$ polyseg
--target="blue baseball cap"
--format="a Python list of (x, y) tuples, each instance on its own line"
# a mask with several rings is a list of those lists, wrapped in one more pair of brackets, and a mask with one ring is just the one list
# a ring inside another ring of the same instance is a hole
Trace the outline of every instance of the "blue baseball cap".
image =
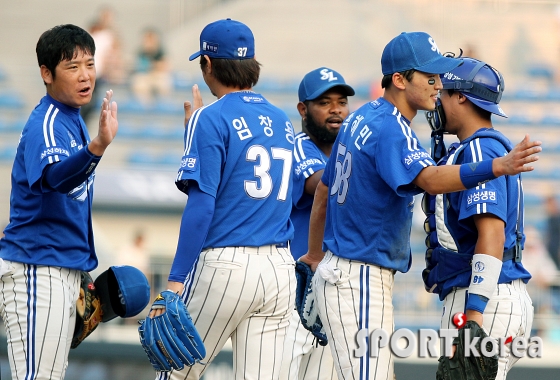
[(459, 59), (443, 56), (440, 52), (433, 38), (425, 32), (404, 32), (391, 40), (385, 47), (382, 54), (381, 62), (383, 75), (387, 75), (412, 69), (423, 72), (433, 74), (442, 74), (450, 71), (462, 64)]
[(212, 58), (231, 59), (246, 59), (253, 58), (255, 54), (254, 37), (252, 31), (243, 23), (228, 18), (223, 20), (219, 20), (209, 24), (202, 30), (200, 37), (200, 50), (190, 56), (189, 59), (191, 61), (202, 55), (207, 55)]
[(353, 96), (355, 93), (354, 89), (346, 83), (343, 77), (336, 71), (326, 67), (322, 67), (312, 71), (305, 75), (299, 86), (298, 94), (300, 102), (316, 99), (324, 93), (334, 87), (341, 87), (347, 96)]
[(98, 276), (94, 282), (97, 293), (100, 298), (103, 315), (102, 316), (102, 322), (107, 322), (118, 316), (125, 318), (134, 316), (140, 313), (148, 305), (150, 298), (150, 287), (146, 276), (138, 269), (132, 266), (125, 265), (121, 266), (112, 266)]

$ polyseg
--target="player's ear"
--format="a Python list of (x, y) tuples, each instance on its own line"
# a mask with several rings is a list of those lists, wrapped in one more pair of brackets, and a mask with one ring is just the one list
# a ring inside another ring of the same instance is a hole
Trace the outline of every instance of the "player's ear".
[(459, 104), (461, 104), (465, 102), (466, 102), (467, 99), (465, 95), (459, 92), (457, 92), (457, 100)]
[(211, 61), (209, 56), (208, 55), (204, 55), (204, 57), (206, 60), (206, 64), (205, 68), (206, 70), (206, 74), (208, 74), (212, 73), (212, 61)]
[(45, 65), (41, 65), (40, 68), (41, 76), (45, 84), (51, 84), (53, 81), (52, 73)]
[(307, 108), (306, 104), (303, 102), (299, 102), (297, 105), (297, 109), (302, 119), (305, 119)]
[(392, 74), (392, 82), (395, 87), (401, 90), (403, 90), (407, 87), (405, 85), (405, 80), (404, 76), (401, 73), (397, 72)]

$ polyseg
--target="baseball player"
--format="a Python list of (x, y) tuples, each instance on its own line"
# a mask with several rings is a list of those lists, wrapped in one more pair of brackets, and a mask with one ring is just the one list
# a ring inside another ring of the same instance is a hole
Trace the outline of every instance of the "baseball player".
[[(297, 107), (302, 119), (302, 132), (296, 135), (294, 148), (292, 209), (291, 218), (295, 231), (289, 248), (295, 260), (307, 252), (310, 213), (315, 189), (322, 175), (340, 126), (349, 113), (348, 96), (352, 96), (356, 93), (344, 80), (341, 74), (327, 67), (321, 67), (306, 74), (300, 84), (298, 94), (299, 101)], [(332, 357), (327, 347), (315, 344), (312, 334), (302, 326), (299, 314), (294, 309), (285, 343), (281, 377), (285, 379), (336, 379)]]
[[(168, 280), (169, 290), (183, 293), (188, 310), (204, 342), (207, 354), (203, 362), (183, 370), (158, 374), (158, 379), (198, 379), (230, 337), (233, 345), (235, 378), (273, 379), (279, 376), (284, 340), (295, 300), (295, 280), (294, 261), (287, 244), (293, 235), (293, 228), (289, 219), (292, 205), (291, 178), (294, 137), (293, 128), (286, 114), (251, 89), (259, 79), (260, 65), (256, 60), (253, 32), (244, 24), (229, 18), (208, 24), (200, 34), (200, 50), (190, 56), (190, 61), (199, 57), (204, 80), (218, 100), (194, 111), (185, 130), (185, 151), (176, 181), (177, 187), (189, 196), (182, 219), (177, 250)], [(151, 311), (151, 316), (160, 315), (161, 309)]]
[(112, 91), (108, 91), (103, 101), (97, 137), (90, 140), (86, 126), (80, 114), (80, 107), (90, 102), (95, 84), (96, 75), (94, 58), (95, 46), (92, 37), (83, 29), (70, 24), (57, 26), (43, 33), (35, 46), (42, 79), (46, 86), (46, 94), (32, 112), (22, 131), (11, 175), (10, 221), (4, 232), (5, 236), (0, 242), (0, 313), (4, 321), (8, 343), (8, 355), (13, 379), (63, 379), (67, 368), (68, 354), (75, 326), (76, 304), (80, 294), (81, 271), (92, 271), (98, 264), (94, 246), (91, 210), (95, 169), (106, 149), (116, 135), (118, 127), (116, 102), (111, 102)]
[(441, 56), (434, 39), (423, 31), (399, 34), (387, 44), (381, 56), (383, 97), (368, 103), (351, 113), (343, 123), (333, 147), (333, 151), (316, 191), (310, 221), (309, 252), (300, 259), (316, 270), (313, 280), (313, 289), (335, 363), (338, 377), (346, 379), (392, 379), (394, 375), (392, 354), (389, 344), (377, 351), (378, 341), (357, 343), (358, 332), (365, 331), (367, 336), (377, 329), (382, 329), (390, 336), (393, 330), (392, 291), (395, 271), (408, 272), (411, 263), (410, 236), (414, 196), (424, 190), (435, 193), (463, 190), (502, 174), (512, 174), (533, 169), (524, 165), (538, 159), (530, 154), (540, 151), (539, 142), (529, 142), (528, 137), (508, 156), (485, 161), (476, 167), (453, 165), (439, 168), (420, 144), (409, 124), (418, 111), (434, 109), (438, 92), (442, 87), (439, 74), (450, 71), (462, 62), (458, 59)]
[[(487, 334), (497, 339), (524, 337), (529, 338), (533, 319), (533, 307), (525, 285), (531, 276), (521, 263), (521, 253), (525, 238), (523, 231), (523, 192), (520, 175), (506, 175), (464, 191), (434, 196), (427, 195), (423, 203), (428, 216), (426, 226), (431, 227), (429, 240), (435, 244), (428, 246), (427, 262), (429, 266), (422, 272), (427, 289), (438, 294), (444, 305), (441, 328), (454, 328), (453, 318), (457, 312), (465, 312), (467, 320), (472, 320), (484, 328)], [(441, 116), (439, 124), (430, 119), (433, 130), (456, 135), (461, 143), (454, 143), (447, 154), (438, 165), (468, 164), (503, 156), (512, 148), (508, 139), (492, 127), (491, 114), (507, 117), (499, 105), (504, 87), (502, 75), (490, 65), (476, 59), (464, 57), (462, 65), (441, 76), (443, 88), (437, 108)], [(500, 358), (497, 379), (505, 379), (508, 371), (519, 358), (511, 355), (510, 344), (506, 344), (506, 356)]]

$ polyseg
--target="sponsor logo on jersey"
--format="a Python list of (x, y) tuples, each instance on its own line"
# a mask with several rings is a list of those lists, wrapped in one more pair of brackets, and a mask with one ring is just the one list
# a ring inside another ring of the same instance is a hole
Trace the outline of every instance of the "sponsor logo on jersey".
[(41, 160), (48, 156), (57, 155), (61, 155), (70, 156), (69, 151), (63, 148), (57, 147), (52, 147), (45, 150), (41, 153)]
[(410, 153), (404, 157), (403, 158), (403, 162), (407, 168), (407, 169), (411, 167), (414, 163), (422, 160), (431, 159), (430, 154), (425, 151), (416, 151)]
[(264, 98), (259, 96), (243, 95), (239, 97), (246, 103), (262, 103), (264, 102)]
[(479, 284), (483, 282), (484, 280), (485, 279), (481, 276), (477, 275), (475, 275), (472, 280), (473, 284)]
[(483, 272), (485, 269), (484, 263), (482, 261), (478, 261), (474, 264), (474, 268), (475, 272)]
[(198, 160), (197, 157), (191, 156), (183, 156), (181, 162), (181, 170), (193, 171), (196, 169), (196, 165)]
[(370, 102), (370, 105), (375, 109), (381, 106), (381, 103), (379, 101), (375, 100), (374, 100)]
[(219, 44), (206, 41), (203, 41), (202, 50), (205, 51), (216, 53), (218, 52), (219, 48)]
[(68, 135), (70, 139), (70, 146), (72, 147), (76, 147), (77, 145), (77, 144), (73, 135), (69, 132), (68, 131)]
[(326, 164), (322, 161), (316, 158), (310, 158), (312, 159), (307, 159), (299, 163), (294, 170), (294, 171), (296, 175), (300, 175), (304, 170), (313, 165), (317, 164), (321, 165), (325, 165)]
[(469, 208), (478, 204), (486, 203), (497, 204), (497, 195), (496, 191), (492, 190), (487, 190), (481, 189), (483, 190), (475, 190), (467, 196), (467, 207)]

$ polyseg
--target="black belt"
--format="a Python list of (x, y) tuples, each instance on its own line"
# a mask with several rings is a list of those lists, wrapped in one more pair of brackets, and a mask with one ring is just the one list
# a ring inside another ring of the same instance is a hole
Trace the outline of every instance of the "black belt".
[(279, 248), (288, 248), (289, 244), (287, 241), (285, 242), (284, 242), (276, 244), (276, 247)]
[(515, 246), (505, 251), (504, 250), (502, 261), (505, 262), (510, 260), (514, 260), (516, 262), (521, 262), (522, 255), (522, 251), (521, 247), (516, 244)]

